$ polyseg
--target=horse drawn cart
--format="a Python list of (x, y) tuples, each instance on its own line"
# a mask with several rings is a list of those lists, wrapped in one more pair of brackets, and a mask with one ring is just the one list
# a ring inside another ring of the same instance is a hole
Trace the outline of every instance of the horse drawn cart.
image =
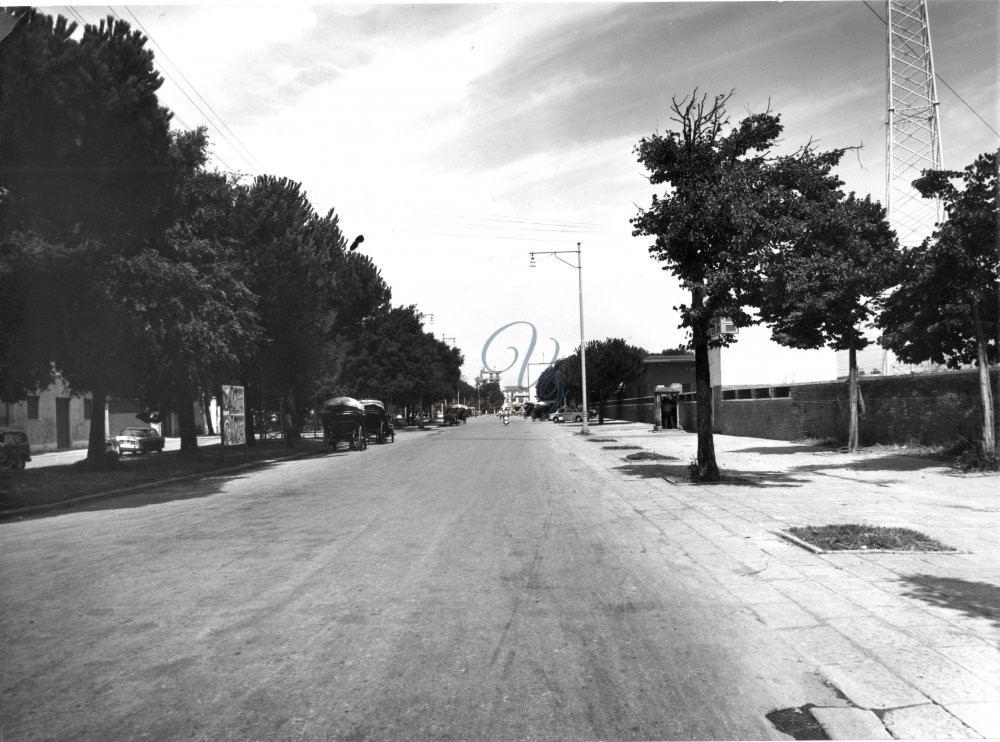
[(371, 399), (360, 400), (365, 409), (365, 428), (368, 435), (373, 436), (377, 443), (389, 443), (394, 441), (394, 427), (382, 401)]
[(324, 437), (324, 442), (336, 450), (338, 442), (343, 441), (348, 442), (350, 450), (363, 450), (367, 447), (366, 418), (365, 405), (355, 399), (348, 397), (335, 397), (325, 402), (321, 411), (321, 415)]

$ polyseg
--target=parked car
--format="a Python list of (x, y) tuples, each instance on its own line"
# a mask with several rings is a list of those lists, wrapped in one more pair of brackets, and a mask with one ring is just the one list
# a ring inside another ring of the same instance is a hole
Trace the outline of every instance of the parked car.
[(0, 428), (0, 470), (24, 470), (26, 462), (31, 460), (30, 451), (30, 445), (26, 433), (20, 429), (6, 428)]
[(120, 453), (144, 454), (164, 450), (165, 439), (154, 428), (127, 427), (122, 429), (115, 439)]
[[(549, 419), (556, 423), (570, 421), (583, 423), (583, 409), (578, 407), (562, 406), (556, 412), (551, 415)], [(596, 411), (592, 409), (588, 411), (588, 421), (595, 419), (597, 415)]]

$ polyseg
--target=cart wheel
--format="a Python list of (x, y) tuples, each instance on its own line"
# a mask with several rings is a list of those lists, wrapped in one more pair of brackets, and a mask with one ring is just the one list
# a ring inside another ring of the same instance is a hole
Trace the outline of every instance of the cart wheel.
[(394, 442), (394, 438), (395, 436), (394, 432), (394, 428), (389, 428), (387, 436), (387, 442), (391, 443)]
[(363, 427), (359, 426), (358, 431), (359, 450), (366, 450), (368, 443), (367, 435)]

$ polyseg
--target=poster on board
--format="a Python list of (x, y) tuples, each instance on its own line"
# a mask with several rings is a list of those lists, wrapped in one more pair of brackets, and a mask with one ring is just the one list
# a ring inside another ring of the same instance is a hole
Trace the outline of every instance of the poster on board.
[(222, 445), (244, 445), (246, 441), (245, 436), (245, 402), (244, 387), (238, 386), (222, 385), (222, 392), (223, 401), (222, 406)]

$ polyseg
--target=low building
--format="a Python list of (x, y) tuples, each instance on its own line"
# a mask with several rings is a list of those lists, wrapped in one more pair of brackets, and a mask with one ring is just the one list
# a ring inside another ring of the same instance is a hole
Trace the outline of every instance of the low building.
[(629, 398), (651, 396), (658, 386), (669, 387), (674, 384), (680, 384), (684, 392), (692, 391), (695, 386), (695, 360), (694, 353), (679, 355), (653, 354), (644, 359), (645, 369), (634, 379), (624, 385), (618, 397)]

